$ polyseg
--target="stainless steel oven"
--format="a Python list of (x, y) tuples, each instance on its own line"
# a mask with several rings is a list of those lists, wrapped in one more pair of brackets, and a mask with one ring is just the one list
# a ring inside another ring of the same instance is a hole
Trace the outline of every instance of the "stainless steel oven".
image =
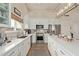
[(39, 43), (43, 43), (44, 41), (44, 34), (42, 33), (37, 33), (36, 36), (36, 42)]
[(44, 25), (36, 25), (36, 43), (43, 43), (44, 41)]

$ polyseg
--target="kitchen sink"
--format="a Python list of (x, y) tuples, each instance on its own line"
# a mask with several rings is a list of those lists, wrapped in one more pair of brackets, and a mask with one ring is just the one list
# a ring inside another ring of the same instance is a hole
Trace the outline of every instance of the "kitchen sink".
[(7, 41), (7, 43), (10, 43), (12, 41)]
[(19, 36), (21, 37), (17, 37), (20, 38), (24, 38), (28, 36)]

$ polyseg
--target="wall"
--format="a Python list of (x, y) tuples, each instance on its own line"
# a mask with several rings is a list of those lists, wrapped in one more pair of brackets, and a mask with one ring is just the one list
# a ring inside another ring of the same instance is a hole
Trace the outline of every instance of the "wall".
[(21, 12), (22, 16), (23, 19), (24, 17), (27, 13), (28, 12), (26, 7), (24, 3), (12, 3), (11, 6), (11, 12), (13, 12), (15, 6), (20, 12)]
[(22, 17), (22, 18), (24, 21), (23, 26), (27, 28), (28, 28), (27, 19), (28, 19), (27, 14), (28, 16), (28, 11), (24, 3), (12, 3), (11, 6), (11, 12), (13, 12), (15, 6), (21, 13)]
[[(62, 32), (61, 30), (62, 34), (69, 35), (70, 35), (70, 31), (71, 32), (74, 34), (74, 38), (75, 38), (79, 39), (79, 10), (78, 12), (79, 8), (78, 6), (77, 8), (66, 14), (70, 15), (68, 16), (70, 17), (63, 16), (56, 21), (61, 24), (61, 28)], [(71, 31), (70, 29), (71, 26)]]
[(30, 18), (28, 13), (24, 16), (23, 20), (24, 18), (24, 22), (25, 28), (29, 28), (29, 21), (30, 23), (29, 18)]
[[(56, 19), (52, 17), (42, 17), (44, 16), (40, 17), (33, 17), (28, 14), (27, 16), (27, 13), (25, 17), (24, 18), (24, 24), (28, 24), (28, 27), (31, 29), (35, 29), (36, 28), (36, 24), (41, 24), (45, 26), (45, 30), (46, 29), (48, 28), (48, 24), (53, 24), (51, 25), (57, 24), (61, 24), (61, 33), (65, 35), (70, 35), (70, 32), (74, 33), (74, 37), (79, 38), (79, 7), (76, 9), (75, 9), (68, 13), (69, 15), (69, 17), (63, 16), (57, 19)], [(72, 29), (70, 31), (70, 26)]]
[(36, 24), (43, 25), (44, 25), (44, 29), (48, 29), (48, 24), (53, 24), (53, 22), (51, 22), (52, 18), (46, 17), (30, 17), (29, 20), (28, 24), (29, 22), (29, 28), (32, 29), (36, 29)]
[[(79, 7), (78, 9), (75, 9), (68, 13), (69, 17), (63, 16), (57, 19), (56, 19), (52, 17), (51, 18), (49, 17), (30, 17), (28, 22), (29, 24), (29, 26), (31, 29), (35, 29), (36, 27), (35, 28), (36, 24), (43, 24), (45, 27), (46, 30), (48, 28), (48, 24), (53, 24), (51, 25), (57, 24), (61, 24), (61, 33), (65, 35), (68, 35), (69, 37), (71, 31), (73, 33), (75, 38), (79, 38), (79, 10), (78, 12)], [(70, 29), (71, 26), (72, 29)]]

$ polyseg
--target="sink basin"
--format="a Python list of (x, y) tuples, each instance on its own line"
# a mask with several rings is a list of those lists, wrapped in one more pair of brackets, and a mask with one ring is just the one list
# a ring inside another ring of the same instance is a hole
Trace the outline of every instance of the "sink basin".
[(24, 38), (28, 36), (19, 36), (21, 37), (17, 37), (20, 38)]
[(6, 42), (8, 43), (12, 42), (10, 41)]

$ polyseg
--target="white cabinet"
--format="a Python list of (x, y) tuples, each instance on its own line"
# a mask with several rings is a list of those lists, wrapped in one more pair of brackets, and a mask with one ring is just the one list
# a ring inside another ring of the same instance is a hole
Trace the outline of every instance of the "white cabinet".
[(13, 49), (4, 54), (4, 56), (17, 56), (17, 51), (18, 51), (17, 47), (13, 47), (15, 48), (11, 48)]
[(62, 48), (62, 46), (58, 47), (57, 50), (58, 56), (73, 56), (71, 54)]
[[(30, 39), (30, 35), (28, 38), (24, 38), (24, 40), (18, 44), (10, 50), (3, 55), (5, 56), (26, 56), (30, 48), (31, 44)], [(20, 40), (20, 39), (19, 38), (19, 40)]]
[(68, 52), (62, 48), (64, 47), (62, 46), (54, 40), (58, 38), (55, 37), (51, 38), (52, 37), (48, 36), (48, 47), (49, 51), (52, 56), (71, 56), (71, 54), (69, 54), (69, 52)]
[(44, 42), (47, 43), (48, 43), (48, 34), (44, 34)]
[(31, 45), (31, 40), (29, 36), (26, 40), (25, 44), (25, 48), (26, 56), (29, 50)]
[(56, 53), (56, 46), (54, 41), (53, 43), (53, 39), (49, 37), (48, 38), (48, 48), (51, 55), (54, 56)]
[(30, 43), (31, 45), (30, 41), (30, 37), (29, 37), (23, 41), (19, 46), (19, 51), (21, 55), (19, 56), (26, 56), (30, 48)]
[(10, 16), (10, 9), (9, 11), (10, 6), (9, 3), (0, 3), (0, 27), (9, 27), (10, 25), (10, 18), (9, 20)]
[(25, 56), (25, 45), (23, 41), (22, 44), (21, 42), (19, 46), (17, 46), (19, 51), (19, 56)]
[(36, 43), (36, 34), (33, 34), (32, 37), (32, 43)]

